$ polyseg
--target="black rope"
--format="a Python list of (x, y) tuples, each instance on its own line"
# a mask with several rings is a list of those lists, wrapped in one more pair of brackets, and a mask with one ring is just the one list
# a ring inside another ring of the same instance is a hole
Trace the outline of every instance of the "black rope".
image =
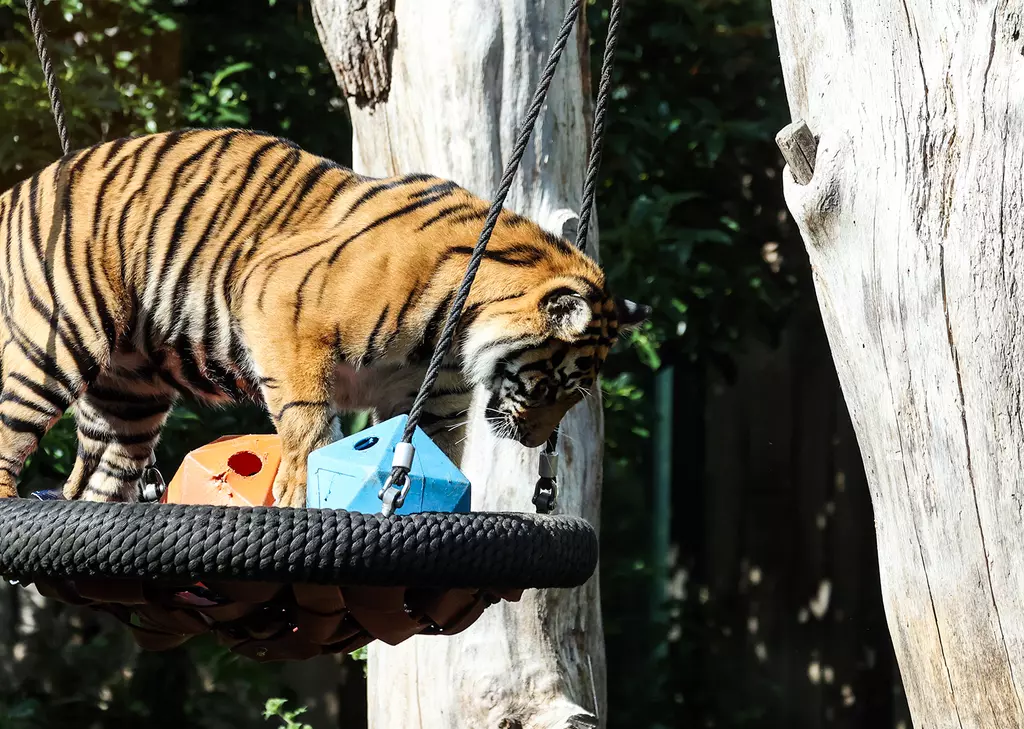
[(623, 0), (613, 0), (602, 63), (601, 78), (595, 108), (594, 126), (592, 131), (590, 157), (584, 185), (577, 234), (576, 246), (585, 253), (589, 232), (589, 227), (596, 194), (596, 188), (602, 156), (605, 127), (605, 117), (610, 96), (615, 53), (621, 19)]
[[(572, 0), (548, 60), (495, 198), (491, 205), (485, 225), (474, 248), (465, 274), (452, 304), (423, 381), (411, 408), (401, 442), (410, 443), (426, 402), (439, 374), (443, 360), (452, 346), (457, 328), (474, 279), (544, 102), (563, 50), (579, 15), (580, 0)], [(595, 112), (590, 154), (582, 198), (576, 245), (585, 251), (600, 165), (607, 107), (610, 94), (614, 57), (621, 20), (622, 0), (613, 0)], [(556, 485), (553, 478), (538, 480), (534, 500), (540, 511), (547, 512), (553, 508)], [(394, 466), (389, 479), (390, 485), (399, 489), (403, 484), (409, 469), (403, 466)], [(545, 446), (545, 453), (555, 454), (559, 431), (557, 426)], [(551, 498), (538, 501), (539, 492), (550, 492)]]
[(32, 32), (34, 37), (50, 100), (51, 108), (56, 125), (63, 153), (68, 154), (70, 150), (69, 138), (61, 95), (46, 45), (46, 32), (42, 25), (39, 10), (35, 0), (25, 0)]
[[(582, 196), (576, 243), (579, 250), (586, 252), (590, 222), (596, 196), (596, 188), (601, 162), (605, 128), (605, 117), (610, 97), (615, 53), (621, 20), (623, 0), (613, 0), (602, 63), (601, 77), (595, 107), (594, 127), (592, 131), (590, 156)], [(533, 501), (539, 513), (550, 513), (554, 508), (557, 497), (557, 477), (540, 476), (535, 486)], [(544, 447), (544, 455), (556, 455), (560, 429), (557, 424)]]
[[(451, 306), (445, 324), (434, 351), (422, 384), (411, 408), (401, 442), (410, 443), (429, 394), (439, 375), (442, 363), (450, 348), (474, 279), (527, 146), (537, 119), (542, 108), (559, 60), (579, 14), (580, 0), (572, 0), (535, 93), (510, 159), (506, 166), (498, 191), (490, 208), (486, 222), (472, 253), (466, 272)], [(392, 471), (390, 482), (396, 487), (401, 487), (409, 469), (397, 465)]]
[(224, 579), (293, 583), (457, 588), (462, 587), (536, 588), (580, 586), (592, 576), (599, 556), (596, 531), (581, 517), (507, 513), (426, 513), (387, 517), (338, 510), (71, 501), (39, 501), (32, 499), (1, 499), (0, 504), (0, 577), (9, 579), (101, 577), (149, 581)]

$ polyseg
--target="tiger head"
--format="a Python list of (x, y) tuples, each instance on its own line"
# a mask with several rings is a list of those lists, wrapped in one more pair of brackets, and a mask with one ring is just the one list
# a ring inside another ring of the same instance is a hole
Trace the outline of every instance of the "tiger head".
[(505, 304), (497, 303), (485, 312), (468, 338), (465, 351), (472, 381), (485, 388), (489, 396), (485, 413), (492, 430), (499, 436), (515, 440), (528, 447), (537, 447), (544, 444), (570, 408), (592, 392), (605, 359), (620, 333), (636, 328), (649, 318), (651, 308), (623, 299), (610, 297), (602, 286), (587, 285), (576, 276), (550, 279), (528, 295)]

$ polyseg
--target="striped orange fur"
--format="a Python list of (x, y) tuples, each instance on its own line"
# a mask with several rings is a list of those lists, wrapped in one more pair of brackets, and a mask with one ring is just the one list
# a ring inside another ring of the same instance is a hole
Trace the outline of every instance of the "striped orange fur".
[[(75, 406), (79, 446), (76, 463), (63, 492), (68, 499), (132, 500), (170, 409), (181, 391), (213, 405), (251, 398), (265, 403), (281, 438), (283, 459), (273, 490), (278, 506), (304, 506), (306, 455), (336, 437), (337, 412), (370, 408), (380, 420), (408, 411), (489, 206), (451, 181), (419, 174), (386, 179), (368, 179), (282, 139), (242, 129), (180, 131), (122, 139), (73, 152), (0, 196), (0, 496), (15, 496), (17, 475), (40, 439), (67, 408)], [(619, 331), (642, 321), (648, 310), (610, 296), (600, 267), (566, 242), (507, 210), (500, 219), (472, 290), (457, 342), (423, 412), (422, 428), (457, 462), (472, 389), (480, 385), (489, 391), (488, 416), (499, 433), (531, 446), (541, 445), (569, 408), (595, 383), (600, 368)]]

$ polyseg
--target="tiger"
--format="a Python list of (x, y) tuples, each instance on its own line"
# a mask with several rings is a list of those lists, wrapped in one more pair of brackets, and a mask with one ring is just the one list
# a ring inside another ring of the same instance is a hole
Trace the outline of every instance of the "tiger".
[[(78, 449), (61, 495), (67, 500), (134, 501), (170, 410), (183, 395), (211, 407), (250, 400), (263, 405), (281, 442), (281, 460), (272, 488), (275, 507), (306, 507), (306, 457), (340, 437), (339, 413), (369, 410), (374, 423), (408, 413), (491, 205), (450, 180), (420, 172), (381, 178), (364, 176), (279, 136), (242, 128), (178, 130), (119, 138), (69, 153), (0, 195), (0, 497), (15, 497), (24, 462), (65, 410), (74, 415)], [(592, 389), (615, 340), (647, 320), (652, 309), (611, 295), (599, 264), (571, 244), (515, 212), (502, 208), (451, 347), (422, 411), (420, 427), (454, 463), (459, 463), (473, 389), (484, 388), (487, 420), (495, 433), (532, 449), (545, 443), (566, 413)]]

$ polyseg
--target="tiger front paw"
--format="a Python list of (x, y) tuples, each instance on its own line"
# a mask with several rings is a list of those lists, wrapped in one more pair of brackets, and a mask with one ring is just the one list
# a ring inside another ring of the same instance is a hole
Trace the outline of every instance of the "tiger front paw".
[(273, 492), (275, 500), (274, 505), (283, 508), (306, 508), (306, 483), (292, 479), (288, 479), (282, 485), (275, 484)]
[(0, 498), (15, 498), (19, 496), (15, 479), (11, 474), (5, 471), (0, 471)]

